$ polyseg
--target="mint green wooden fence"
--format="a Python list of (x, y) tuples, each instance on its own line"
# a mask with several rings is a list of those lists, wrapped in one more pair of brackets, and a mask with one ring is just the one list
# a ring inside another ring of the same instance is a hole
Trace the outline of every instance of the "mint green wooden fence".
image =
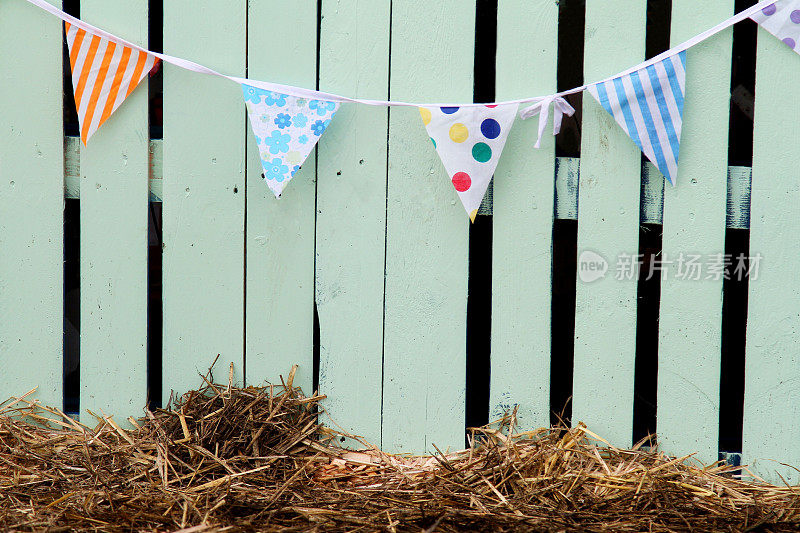
[[(0, 398), (23, 393), (36, 385), (39, 400), (60, 406), (63, 397), (64, 197), (80, 198), (81, 407), (122, 417), (141, 413), (147, 395), (147, 201), (163, 202), (163, 375), (165, 395), (192, 387), (217, 353), (220, 369), (232, 362), (236, 381), (257, 384), (299, 366), (296, 382), (309, 391), (314, 381), (314, 303), (319, 319), (319, 386), (335, 422), (390, 451), (419, 452), (464, 445), (469, 223), (413, 109), (346, 105), (280, 202), (262, 185), (257, 152), (247, 128), (240, 90), (229, 82), (163, 67), (163, 140), (148, 140), (147, 87), (138, 90), (85, 148), (62, 132), (62, 29), (59, 21), (23, 2), (0, 0), (0, 343)], [(638, 252), (640, 222), (663, 224), (663, 254), (724, 252), (726, 227), (750, 227), (750, 249), (765, 256), (759, 279), (750, 281), (744, 402), (743, 460), (774, 481), (776, 470), (795, 483), (798, 473), (773, 461), (800, 464), (795, 438), (800, 428), (800, 285), (793, 260), (800, 245), (800, 187), (795, 164), (800, 152), (800, 108), (791, 100), (800, 81), (800, 60), (770, 35), (759, 31), (752, 178), (752, 213), (748, 211), (751, 169), (727, 166), (732, 31), (728, 30), (689, 51), (685, 116), (678, 187), (666, 187), (623, 132), (591, 98), (583, 99), (581, 159), (557, 158), (552, 137), (534, 151), (535, 120), (516, 124), (499, 167), (493, 192), (493, 231), (491, 291), (491, 415), (518, 404), (521, 427), (549, 425), (554, 219), (578, 219), (578, 248), (611, 257)], [(163, 5), (164, 50), (225, 72), (371, 98), (471, 101), (476, 20), (474, 4), (461, 1), (324, 0), (292, 2), (171, 0)], [(658, 350), (657, 430), (662, 448), (674, 454), (693, 453), (703, 461), (717, 460), (723, 281), (665, 279), (661, 286)], [(591, 284), (576, 282), (573, 421), (584, 421), (617, 446), (631, 445), (638, 285), (609, 277)], [(554, 0), (500, 0), (497, 16), (496, 98), (501, 99), (550, 93), (556, 89), (559, 10)], [(596, 80), (645, 59), (646, 1), (586, 2), (584, 77)], [(147, 0), (80, 0), (80, 17), (135, 42), (147, 44)], [(671, 41), (675, 44), (733, 14), (733, 0), (672, 0)]]

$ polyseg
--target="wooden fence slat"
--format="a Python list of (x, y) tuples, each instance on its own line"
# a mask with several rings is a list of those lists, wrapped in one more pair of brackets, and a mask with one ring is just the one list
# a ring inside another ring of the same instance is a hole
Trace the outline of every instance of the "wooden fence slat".
[[(148, 181), (148, 80), (144, 80), (93, 137), (81, 153), (81, 186), (80, 221), (81, 329), (80, 400), (81, 412), (87, 409), (112, 415), (123, 425), (127, 416), (141, 416), (147, 397), (148, 217), (149, 186)], [(148, 0), (121, 1), (81, 0), (81, 14), (84, 19), (135, 43), (147, 46)]]
[[(441, 449), (464, 446), (467, 273), (469, 219), (431, 144), (418, 112), (412, 108), (392, 108), (390, 112), (384, 343), (383, 448), (391, 452), (430, 452), (434, 443)], [(475, 4), (453, 0), (433, 3), (421, 0), (410, 0), (392, 5), (392, 32), (390, 94), (393, 99), (464, 102), (472, 99)], [(442, 72), (446, 72), (447, 83), (443, 83)]]
[[(796, 89), (800, 81), (800, 64), (796, 54), (768, 32), (759, 28), (758, 33), (750, 238), (750, 257), (764, 256), (758, 265), (757, 276), (751, 274), (749, 285), (742, 462), (754, 473), (774, 483), (783, 484), (783, 479), (793, 485), (800, 482), (800, 476), (795, 469), (780, 464), (800, 465), (800, 452), (796, 437), (800, 421), (800, 389), (797, 385), (800, 365), (800, 283), (796, 272), (797, 252), (800, 248), (800, 203), (797, 198), (800, 191), (795, 154), (800, 143), (800, 109), (796, 104)], [(750, 266), (755, 270), (755, 260)]]
[[(288, 374), (293, 364), (299, 365), (294, 384), (310, 394), (313, 386), (313, 318), (314, 278), (315, 184), (315, 153), (311, 154), (285, 190), (280, 199), (276, 199), (261, 177), (263, 171), (254, 137), (248, 123), (246, 127), (247, 164), (246, 353), (247, 381), (251, 384), (261, 384), (266, 380), (279, 383), (279, 376)], [(312, 0), (278, 3), (267, 0), (251, 0), (249, 4), (248, 61), (248, 77), (313, 88), (316, 82), (317, 30), (317, 3)], [(288, 29), (293, 36), (291, 44), (287, 44)]]
[[(609, 269), (604, 278), (588, 283), (577, 280), (573, 393), (573, 424), (583, 420), (594, 431), (618, 446), (631, 445), (635, 351), (637, 280), (615, 280), (616, 261), (620, 254), (637, 255), (638, 251), (641, 157), (639, 149), (606, 111), (586, 92), (583, 99), (583, 120), (578, 208), (578, 258), (585, 251), (595, 252), (606, 259)], [(645, 45), (646, 0), (610, 0), (606, 2), (586, 2), (584, 80), (592, 82), (622, 70), (643, 60)]]
[[(659, 446), (667, 453), (680, 454), (696, 453), (696, 458), (708, 464), (718, 459), (722, 307), (723, 277), (707, 279), (707, 272), (703, 272), (701, 280), (679, 278), (680, 254), (702, 254), (702, 258), (725, 253), (729, 103), (731, 65), (732, 28), (688, 51), (684, 112), (677, 186), (665, 185), (662, 259), (667, 262), (661, 284), (658, 357), (657, 430)], [(677, 44), (734, 13), (734, 0), (705, 1), (700, 11), (693, 0), (673, 0), (671, 43)]]
[[(550, 407), (550, 355), (552, 264), (552, 233), (554, 209), (555, 141), (548, 128), (540, 150), (534, 150), (538, 118), (522, 122), (518, 119), (509, 139), (495, 175), (493, 211), (491, 377), (490, 419), (501, 416), (504, 411), (519, 404), (518, 421), (521, 428), (548, 426)], [(550, 94), (556, 91), (558, 31), (558, 5), (550, 0), (500, 2), (498, 9), (497, 100), (504, 100), (532, 94)], [(530, 32), (532, 22), (537, 29)]]
[(12, 395), (20, 395), (38, 385), (37, 398), (49, 405), (61, 406), (63, 401), (63, 245), (64, 175), (62, 93), (62, 51), (63, 27), (61, 21), (33, 6), (22, 2), (0, 2), (0, 70), (4, 79), (0, 86), (0, 220), (0, 403)]
[[(377, 445), (381, 436), (381, 389), (383, 334), (385, 231), (388, 110), (382, 107), (344, 105), (339, 110), (319, 150), (317, 197), (316, 295), (320, 327), (320, 391), (328, 396), (324, 403), (327, 412), (339, 426)], [(366, 3), (355, 0), (345, 0), (334, 4), (323, 2), (320, 55), (320, 86), (322, 90), (385, 100), (388, 96), (389, 36), (390, 1), (385, 0)]]
[[(245, 114), (241, 88), (229, 81), (186, 71), (164, 64), (164, 88), (163, 283), (163, 391), (166, 399), (171, 391), (182, 392), (202, 384), (197, 373), (204, 373), (218, 353), (215, 379), (227, 382), (229, 363), (233, 362), (235, 380), (241, 383), (243, 367), (244, 217), (244, 166)], [(164, 3), (164, 47), (166, 53), (192, 59), (225, 73), (245, 75), (246, 3), (236, 0), (205, 1), (201, 10), (190, 0), (171, 0)]]

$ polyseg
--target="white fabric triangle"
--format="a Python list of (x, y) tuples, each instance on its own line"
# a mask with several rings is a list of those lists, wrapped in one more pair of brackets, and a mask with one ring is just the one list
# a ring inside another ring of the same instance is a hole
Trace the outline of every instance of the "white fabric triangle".
[(603, 107), (672, 185), (676, 184), (684, 102), (686, 53), (683, 51), (642, 69), (614, 79), (589, 86), (587, 90)]
[(470, 218), (474, 222), (477, 212), (499, 160), (510, 130), (515, 120), (518, 104), (453, 107), (420, 107), (419, 110), (429, 136)]
[(269, 188), (277, 198), (314, 148), (322, 134), (327, 128), (339, 107), (340, 103), (320, 100), (309, 100), (266, 90), (243, 84), (242, 85), (248, 115), (257, 143), (264, 173), (263, 177)]
[(159, 60), (151, 55), (117, 43), (88, 32), (65, 21), (65, 31), (69, 54), (74, 98), (80, 126), (80, 135), (83, 145), (87, 144), (88, 140), (119, 107), (156, 65)]
[(800, 53), (800, 12), (800, 1), (796, 0), (779, 0), (772, 4), (762, 9), (750, 17), (770, 33), (779, 39), (786, 45), (796, 52)]

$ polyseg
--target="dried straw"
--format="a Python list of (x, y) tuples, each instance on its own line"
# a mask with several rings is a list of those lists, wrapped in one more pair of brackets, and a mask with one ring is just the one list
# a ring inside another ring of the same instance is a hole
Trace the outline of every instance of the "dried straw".
[(455, 453), (416, 457), (385, 454), (374, 448), (355, 453), (335, 446), (341, 434), (317, 423), (319, 395), (306, 397), (292, 383), (294, 369), (280, 386), (242, 388), (205, 382), (204, 386), (181, 397), (172, 408), (150, 412), (128, 430), (109, 417), (98, 416), (95, 428), (86, 427), (57, 410), (39, 405), (25, 397), (15, 398), (0, 409), (0, 529), (24, 531), (220, 531), (638, 531), (793, 531), (800, 527), (800, 495), (796, 488), (747, 483), (733, 477), (731, 468), (720, 464), (703, 467), (686, 458), (674, 458), (644, 449), (621, 450), (606, 445), (585, 427), (544, 429), (509, 436), (513, 412), (493, 426), (473, 430), (471, 448)]

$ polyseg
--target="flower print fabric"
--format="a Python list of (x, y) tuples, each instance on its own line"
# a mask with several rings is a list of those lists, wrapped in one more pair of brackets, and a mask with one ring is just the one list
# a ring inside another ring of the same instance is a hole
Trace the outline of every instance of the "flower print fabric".
[(288, 114), (280, 113), (274, 121), (274, 123), (280, 128), (286, 128), (292, 125), (291, 119)]
[(262, 89), (248, 85), (242, 84), (247, 111), (257, 144), (264, 172), (263, 176), (270, 190), (278, 197), (306, 159), (330, 123), (332, 118), (338, 109), (340, 103), (318, 100), (309, 100)]

